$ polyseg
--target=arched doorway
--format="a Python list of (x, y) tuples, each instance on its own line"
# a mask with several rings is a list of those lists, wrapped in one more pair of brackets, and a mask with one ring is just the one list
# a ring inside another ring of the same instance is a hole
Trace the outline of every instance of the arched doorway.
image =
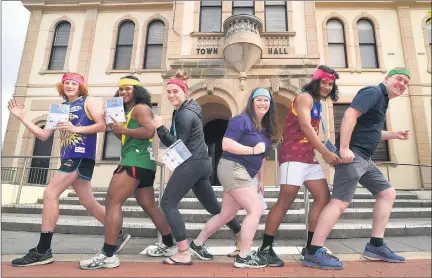
[[(29, 184), (46, 184), (48, 175), (50, 160), (49, 158), (32, 158), (29, 172), (28, 181)], [(33, 156), (51, 156), (53, 141), (54, 136), (51, 136), (48, 140), (42, 141), (37, 138), (35, 138), (34, 146), (33, 151)], [(41, 126), (42, 130), (45, 126)]]
[(221, 119), (217, 119), (209, 122), (204, 126), (204, 130), (205, 140), (208, 147), (209, 153), (212, 163), (212, 174), (210, 180), (212, 185), (220, 185), (219, 181), (217, 177), (217, 166), (223, 151), (222, 150), (222, 139), (225, 133), (228, 124), (228, 120)]
[(197, 102), (201, 104), (202, 108), (205, 140), (208, 147), (208, 151), (212, 164), (212, 174), (210, 178), (211, 185), (220, 185), (217, 176), (217, 166), (222, 154), (222, 140), (226, 130), (228, 122), (228, 119), (232, 117), (229, 107), (222, 98), (215, 96), (206, 96), (198, 99)]

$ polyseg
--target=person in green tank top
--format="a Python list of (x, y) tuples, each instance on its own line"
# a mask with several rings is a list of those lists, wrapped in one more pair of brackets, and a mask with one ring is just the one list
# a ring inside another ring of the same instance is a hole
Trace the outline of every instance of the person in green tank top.
[(122, 205), (133, 192), (138, 203), (151, 219), (162, 236), (162, 243), (158, 243), (160, 252), (153, 256), (170, 256), (178, 251), (174, 244), (168, 223), (163, 212), (156, 204), (153, 185), (156, 172), (156, 163), (152, 158), (152, 139), (155, 134), (155, 130), (152, 123), (153, 117), (152, 110), (151, 95), (141, 84), (138, 78), (131, 76), (127, 76), (120, 79), (119, 88), (115, 96), (123, 98), (126, 115), (126, 122), (121, 124), (113, 119), (114, 123), (108, 126), (121, 141), (121, 162), (114, 172), (105, 201), (106, 210), (104, 231), (105, 239), (103, 248), (92, 259), (80, 261), (80, 267), (84, 269), (113, 268), (120, 265), (116, 250), (117, 235), (122, 227)]

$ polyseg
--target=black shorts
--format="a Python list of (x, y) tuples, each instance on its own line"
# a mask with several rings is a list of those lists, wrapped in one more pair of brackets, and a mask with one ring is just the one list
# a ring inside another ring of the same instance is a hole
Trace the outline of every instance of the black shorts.
[(129, 176), (134, 178), (138, 180), (139, 182), (137, 188), (152, 187), (155, 179), (156, 172), (152, 170), (147, 169), (134, 166), (127, 166), (119, 165), (114, 172), (114, 174), (120, 173), (126, 170), (126, 172)]
[(73, 158), (69, 159), (66, 159), (61, 161), (61, 163), (60, 168), (56, 171), (70, 173), (75, 171), (76, 169), (79, 175), (79, 178), (90, 181), (92, 178), (93, 173), (95, 165), (95, 161), (91, 159), (83, 158)]

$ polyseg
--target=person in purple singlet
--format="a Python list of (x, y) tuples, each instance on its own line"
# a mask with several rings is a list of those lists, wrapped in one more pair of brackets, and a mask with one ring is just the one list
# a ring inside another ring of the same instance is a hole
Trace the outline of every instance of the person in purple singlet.
[[(98, 132), (104, 132), (106, 127), (102, 112), (95, 101), (88, 94), (84, 79), (79, 73), (67, 73), (62, 76), (62, 81), (57, 84), (57, 91), (64, 100), (63, 104), (70, 105), (69, 122), (59, 123), (56, 128), (60, 131), (61, 143), (61, 165), (50, 181), (43, 194), (43, 210), (40, 240), (37, 246), (31, 249), (25, 256), (12, 260), (12, 266), (22, 266), (41, 265), (53, 262), (51, 247), (51, 241), (59, 214), (59, 197), (71, 184), (78, 196), (81, 204), (100, 222), (104, 224), (105, 208), (95, 200), (91, 186), (91, 180), (95, 164), (96, 141)], [(14, 98), (8, 104), (9, 112), (19, 119), (29, 131), (42, 141), (49, 139), (56, 129), (41, 128), (27, 119), (24, 104), (20, 105)], [(130, 235), (121, 232), (118, 237), (118, 252), (130, 238)]]

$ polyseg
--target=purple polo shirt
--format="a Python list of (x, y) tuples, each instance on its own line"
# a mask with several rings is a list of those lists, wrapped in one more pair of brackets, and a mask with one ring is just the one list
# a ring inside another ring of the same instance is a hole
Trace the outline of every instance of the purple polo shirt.
[[(248, 115), (244, 113), (230, 119), (224, 137), (232, 139), (243, 145), (247, 146), (252, 147), (256, 146), (259, 142), (264, 142), (266, 146), (266, 150), (271, 148), (271, 143), (270, 139), (265, 132), (258, 132), (255, 128), (252, 121)], [(251, 177), (255, 177), (262, 165), (262, 160), (265, 156), (265, 153), (256, 155), (243, 155), (233, 154), (229, 152), (223, 151), (222, 158), (232, 161), (237, 162), (244, 166)]]

